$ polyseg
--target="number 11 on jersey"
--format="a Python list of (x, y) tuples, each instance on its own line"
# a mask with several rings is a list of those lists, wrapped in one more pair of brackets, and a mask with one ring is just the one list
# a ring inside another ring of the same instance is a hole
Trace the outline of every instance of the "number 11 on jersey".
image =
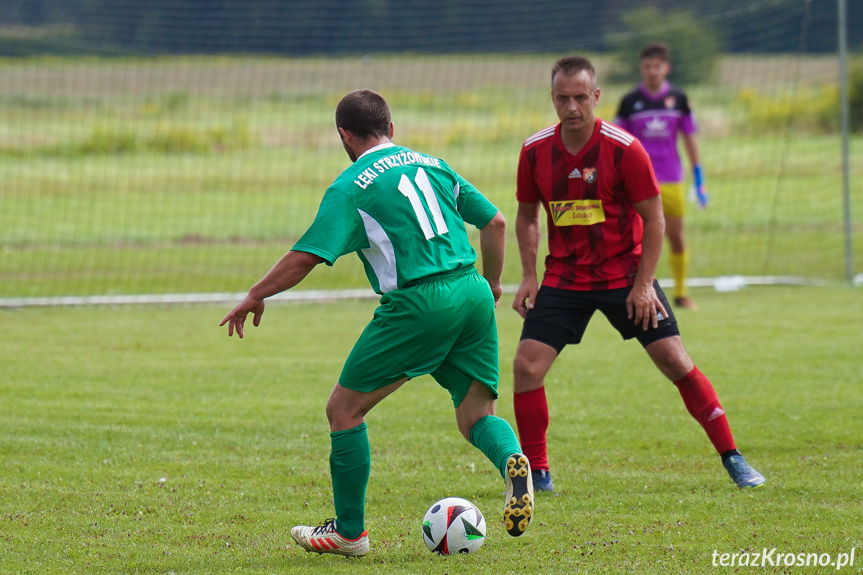
[(442, 235), (448, 233), (448, 228), (442, 214), (440, 206), (429, 179), (426, 173), (422, 168), (418, 168), (414, 181), (422, 193), (434, 220), (434, 227), (437, 233), (433, 229), (425, 208), (414, 186), (406, 175), (402, 174), (398, 188), (401, 193), (409, 200), (426, 239), (429, 240), (437, 235)]

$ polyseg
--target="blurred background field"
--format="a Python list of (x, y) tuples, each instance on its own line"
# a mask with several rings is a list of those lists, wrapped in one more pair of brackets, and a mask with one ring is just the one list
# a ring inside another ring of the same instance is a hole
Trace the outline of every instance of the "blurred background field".
[[(598, 115), (613, 120), (620, 96), (634, 84), (638, 48), (648, 39), (669, 41), (673, 51), (673, 79), (688, 91), (700, 129), (700, 149), (712, 203), (705, 212), (691, 208), (687, 223), (692, 276), (790, 277), (803, 281), (844, 282), (856, 271), (847, 256), (863, 249), (860, 182), (863, 174), (863, 64), (853, 51), (850, 58), (850, 202), (844, 207), (840, 123), (840, 62), (837, 55), (835, 10), (811, 10), (807, 2), (732, 3), (723, 12), (706, 2), (615, 2), (592, 14), (590, 2), (554, 3), (489, 15), (488, 27), (474, 26), (483, 2), (447, 2), (447, 19), (409, 4), (394, 12), (387, 2), (363, 2), (340, 11), (326, 1), (313, 8), (297, 1), (278, 6), (226, 2), (208, 7), (190, 0), (173, 6), (127, 4), (127, 12), (93, 11), (95, 5), (111, 6), (111, 0), (65, 6), (41, 0), (42, 9), (17, 1), (0, 18), (0, 298), (242, 291), (294, 242), (308, 224), (328, 183), (348, 164), (333, 125), (333, 106), (346, 91), (367, 86), (382, 92), (392, 105), (398, 142), (444, 158), (494, 200), (511, 220), (515, 216), (514, 176), (519, 147), (525, 138), (556, 121), (548, 96), (550, 67), (559, 55), (584, 52), (596, 61), (602, 93)], [(354, 288), (366, 285), (359, 264), (346, 258), (333, 273), (310, 278), (307, 288)], [(575, 39), (554, 16), (560, 11), (597, 22)], [(861, 47), (858, 9), (848, 11), (849, 45)], [(390, 21), (388, 41), (370, 41), (365, 25)], [(505, 282), (518, 282), (517, 253), (512, 235)], [(418, 16), (428, 18), (427, 36), (416, 35)]]
[[(514, 175), (519, 146), (524, 138), (555, 121), (548, 97), (548, 71), (555, 55), (534, 56), (313, 58), (307, 59), (196, 57), (115, 60), (100, 58), (6, 60), (0, 67), (0, 191), (1, 297), (235, 291), (246, 287), (301, 234), (310, 221), (328, 184), (348, 164), (333, 126), (333, 106), (347, 90), (372, 85), (391, 101), (398, 142), (447, 159), (500, 206), (506, 216), (515, 217)], [(728, 57), (722, 57), (718, 83), (689, 89), (701, 127), (701, 147), (713, 204), (703, 213), (691, 207), (688, 223), (693, 276), (742, 275), (787, 275), (841, 281), (844, 275), (840, 145), (833, 116), (815, 117), (812, 111), (836, 106), (836, 61), (827, 57)], [(315, 287), (359, 287), (365, 281), (355, 261), (339, 262), (336, 273), (308, 284)], [(605, 59), (596, 55), (602, 92), (599, 116), (613, 119), (618, 98), (628, 86), (605, 83), (602, 75)], [(856, 134), (851, 143), (852, 182), (859, 182), (863, 171), (863, 144)], [(512, 244), (505, 281), (517, 282), (517, 251)], [(854, 233), (854, 251), (861, 252), (863, 234)], [(860, 232), (860, 210), (852, 212), (855, 230)], [(857, 184), (852, 189), (855, 206), (863, 193)]]

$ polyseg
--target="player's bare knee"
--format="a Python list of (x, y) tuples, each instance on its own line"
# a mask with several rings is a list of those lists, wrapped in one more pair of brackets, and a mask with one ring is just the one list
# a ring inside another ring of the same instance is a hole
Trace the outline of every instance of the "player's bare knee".
[(353, 428), (362, 421), (365, 412), (353, 406), (347, 406), (343, 403), (336, 401), (331, 398), (327, 403), (325, 410), (328, 422), (332, 431), (336, 431)]
[(676, 381), (691, 371), (694, 366), (694, 363), (684, 348), (679, 336), (660, 340), (647, 346), (646, 350), (657, 367), (669, 380)]
[(541, 361), (533, 357), (526, 353), (517, 353), (515, 357), (513, 366), (514, 378), (517, 386), (522, 386), (535, 387), (537, 383), (542, 382), (548, 370), (547, 366)]
[(328, 422), (332, 428), (334, 423), (338, 418), (339, 414), (339, 410), (334, 406), (332, 401), (328, 401), (326, 405), (325, 411)]

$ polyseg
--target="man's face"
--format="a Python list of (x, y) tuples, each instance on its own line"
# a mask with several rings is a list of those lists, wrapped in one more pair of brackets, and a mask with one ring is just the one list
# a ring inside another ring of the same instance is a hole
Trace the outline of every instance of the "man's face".
[(594, 110), (599, 99), (600, 91), (596, 86), (594, 80), (587, 71), (581, 71), (569, 76), (562, 72), (558, 72), (554, 77), (551, 94), (555, 110), (564, 130), (573, 132), (577, 132), (585, 128), (590, 128), (594, 119)]
[(642, 59), (639, 65), (639, 69), (646, 85), (650, 91), (654, 91), (658, 90), (667, 77), (670, 71), (670, 63), (660, 58), (653, 57)]

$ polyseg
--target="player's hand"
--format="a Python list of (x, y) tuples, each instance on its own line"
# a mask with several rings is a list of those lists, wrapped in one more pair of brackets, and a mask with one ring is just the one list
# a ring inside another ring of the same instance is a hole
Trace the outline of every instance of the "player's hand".
[(503, 293), (503, 289), (499, 281), (492, 283), (494, 282), (488, 281), (491, 290), (494, 297), (495, 307), (498, 307), (499, 301)]
[(649, 327), (658, 328), (658, 322), (668, 317), (668, 315), (657, 294), (652, 284), (645, 285), (635, 284), (626, 299), (627, 315), (629, 319), (633, 320), (635, 325), (641, 325), (643, 330), (647, 331)]
[(518, 287), (512, 307), (524, 319), (529, 309), (533, 309), (538, 289), (537, 279), (535, 278), (525, 278)]
[(703, 209), (707, 207), (709, 199), (704, 181), (703, 173), (700, 165), (693, 166), (693, 173), (694, 189), (697, 202), (699, 208)]
[(244, 336), (244, 325), (248, 314), (253, 312), (253, 325), (257, 328), (260, 324), (262, 315), (264, 314), (265, 305), (263, 301), (255, 299), (248, 293), (243, 300), (228, 314), (224, 317), (219, 325), (223, 326), (228, 322), (228, 334), (230, 338), (235, 331), (241, 340)]
[(704, 186), (695, 188), (695, 193), (697, 204), (700, 209), (704, 209), (708, 206), (709, 199), (708, 195)]

